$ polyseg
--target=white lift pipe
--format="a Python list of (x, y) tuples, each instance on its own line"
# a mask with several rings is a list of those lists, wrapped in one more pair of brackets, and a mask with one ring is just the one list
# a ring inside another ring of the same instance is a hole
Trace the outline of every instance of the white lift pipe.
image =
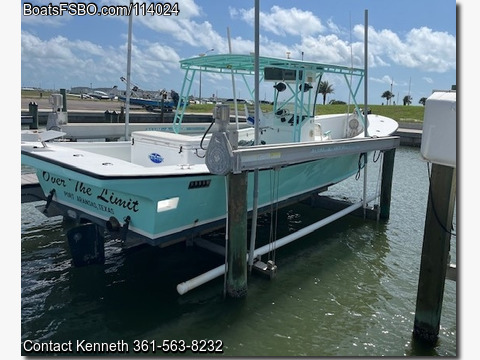
[[(127, 52), (127, 63), (126, 96), (126, 100), (125, 104), (126, 108), (125, 119), (125, 140), (130, 140), (129, 122), (130, 116), (130, 98), (131, 68), (132, 46), (132, 21), (133, 11), (129, 16), (128, 29)], [(132, 6), (133, 0), (130, 0), (130, 9)]]
[[(254, 258), (268, 253), (273, 248), (279, 248), (302, 237), (307, 235), (332, 222), (362, 207), (364, 201), (360, 201), (342, 210), (319, 221), (280, 239), (270, 244), (265, 245), (255, 250), (253, 256)], [(181, 295), (222, 275), (225, 274), (225, 265), (221, 265), (196, 277), (181, 283), (177, 285), (177, 292)], [(368, 203), (376, 199), (379, 195), (371, 195), (367, 200)]]

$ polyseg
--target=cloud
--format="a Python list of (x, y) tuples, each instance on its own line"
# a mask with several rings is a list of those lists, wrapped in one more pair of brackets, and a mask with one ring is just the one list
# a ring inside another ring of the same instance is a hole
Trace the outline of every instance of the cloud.
[(428, 77), (422, 77), (422, 81), (423, 80), (429, 84), (433, 84), (434, 82), (432, 78)]
[[(390, 62), (394, 64), (410, 68), (415, 68), (424, 71), (441, 73), (456, 69), (456, 38), (452, 35), (442, 32), (437, 32), (425, 27), (411, 29), (406, 35), (403, 41), (396, 33), (387, 29), (379, 30), (369, 27), (369, 49), (375, 58), (379, 59), (386, 64)], [(362, 25), (358, 25), (353, 29), (358, 37), (363, 37), (364, 29)]]
[[(270, 10), (270, 12), (260, 12), (260, 25), (262, 30), (266, 31), (278, 36), (294, 35), (295, 36), (308, 36), (323, 32), (325, 28), (322, 24), (319, 18), (315, 16), (312, 12), (294, 8), (287, 9), (274, 5)], [(230, 8), (230, 16), (233, 18), (239, 18), (246, 22), (252, 26), (254, 25), (254, 8), (246, 9), (242, 9)]]
[[(227, 50), (226, 42), (213, 28), (211, 24), (207, 21), (203, 22), (196, 22), (189, 19), (165, 18), (159, 18), (159, 17), (151, 19), (147, 17), (140, 17), (138, 22), (152, 31), (159, 33), (172, 39), (176, 39), (181, 44), (187, 44), (191, 46), (199, 48), (202, 51), (209, 48), (215, 48), (223, 45), (223, 51)], [(189, 55), (194, 56), (195, 52)]]
[[(104, 48), (90, 41), (72, 41), (62, 36), (57, 36), (47, 40), (43, 40), (27, 31), (23, 31), (21, 38), (22, 77), (28, 79), (29, 83), (35, 84), (46, 78), (54, 82), (68, 81), (71, 86), (80, 86), (93, 81), (103, 84), (110, 84), (113, 79), (119, 79), (126, 74), (126, 43), (120, 49), (109, 47)], [(160, 83), (164, 75), (179, 67), (178, 61), (180, 57), (173, 48), (161, 44), (144, 41), (139, 41), (132, 48), (132, 71), (135, 75), (135, 81), (142, 82)]]
[[(269, 47), (270, 40), (267, 35), (284, 37), (291, 35), (300, 37), (299, 42), (288, 44), (280, 44), (281, 49), (280, 53), (284, 56), (286, 50), (298, 54), (305, 53), (305, 59), (361, 67), (364, 61), (364, 24), (354, 25), (351, 35), (343, 30), (330, 19), (326, 20), (327, 27), (323, 25), (321, 20), (310, 12), (298, 9), (294, 7), (288, 9), (277, 6), (272, 6), (269, 11), (260, 13), (260, 25), (263, 31), (262, 47)], [(435, 31), (426, 27), (414, 28), (407, 32), (403, 38), (389, 29), (376, 29), (369, 26), (369, 67), (388, 67), (395, 65), (424, 71), (441, 73), (456, 69), (456, 37), (447, 33)], [(230, 8), (230, 15), (232, 19), (239, 19), (252, 26), (254, 21), (254, 9)], [(346, 39), (347, 36), (356, 39), (352, 41)], [(323, 34), (328, 30), (329, 34)], [(275, 53), (280, 52), (272, 49)]]

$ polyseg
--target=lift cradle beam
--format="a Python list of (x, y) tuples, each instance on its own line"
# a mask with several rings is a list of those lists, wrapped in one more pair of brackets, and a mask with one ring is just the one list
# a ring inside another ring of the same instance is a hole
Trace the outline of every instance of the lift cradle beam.
[(225, 175), (229, 173), (238, 174), (244, 171), (249, 171), (257, 169), (267, 169), (327, 158), (356, 154), (365, 153), (377, 150), (382, 151), (394, 149), (398, 147), (401, 139), (397, 136), (381, 137), (373, 137), (341, 140), (333, 142), (315, 142), (295, 143), (267, 146), (269, 145), (261, 145), (235, 149), (231, 146), (226, 133), (218, 132), (213, 134), (206, 156), (206, 164), (210, 172), (217, 175)]
[(330, 142), (321, 142), (283, 144), (276, 146), (268, 146), (262, 145), (239, 149), (232, 151), (232, 173), (236, 174), (245, 171), (256, 169), (265, 169), (288, 165), (320, 159), (374, 151), (376, 150), (381, 151), (393, 149), (398, 147), (400, 142), (399, 137), (394, 136), (378, 138), (374, 137), (368, 138), (351, 139), (342, 141)]

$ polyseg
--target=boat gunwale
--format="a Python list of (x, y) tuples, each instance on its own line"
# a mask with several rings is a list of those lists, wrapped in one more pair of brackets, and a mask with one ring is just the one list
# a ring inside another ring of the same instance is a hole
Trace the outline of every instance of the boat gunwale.
[(99, 174), (92, 171), (77, 166), (71, 165), (65, 162), (50, 158), (47, 158), (37, 153), (31, 151), (25, 150), (21, 150), (21, 155), (33, 158), (40, 161), (60, 167), (65, 170), (69, 170), (79, 174), (88, 176), (95, 179), (102, 180), (142, 179), (147, 178), (171, 178), (189, 176), (198, 176), (213, 175), (207, 170), (203, 171), (194, 173), (180, 173), (175, 174), (169, 173), (161, 173), (150, 174), (146, 173), (140, 174)]

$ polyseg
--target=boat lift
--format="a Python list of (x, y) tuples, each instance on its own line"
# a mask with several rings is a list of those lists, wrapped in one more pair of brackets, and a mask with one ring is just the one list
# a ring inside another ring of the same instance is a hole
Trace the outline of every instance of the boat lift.
[[(231, 271), (240, 275), (240, 279), (235, 276), (227, 276), (229, 294), (235, 297), (243, 296), (246, 291), (246, 281), (247, 263), (250, 255), (246, 254), (246, 201), (242, 205), (242, 199), (246, 199), (247, 181), (247, 173), (256, 169), (264, 169), (280, 167), (297, 163), (319, 160), (324, 158), (366, 153), (377, 150), (385, 152), (383, 169), (382, 178), (382, 184), (380, 194), (375, 194), (367, 197), (364, 193), (365, 199), (353, 204), (334, 214), (270, 244), (265, 245), (253, 251), (253, 259), (266, 254), (273, 248), (278, 248), (296, 240), (362, 207), (380, 197), (380, 207), (376, 210), (385, 209), (379, 217), (384, 218), (389, 218), (390, 199), (393, 171), (393, 164), (395, 149), (400, 145), (400, 138), (396, 136), (357, 138), (332, 142), (318, 142), (294, 143), (268, 146), (264, 145), (238, 149), (235, 143), (235, 131), (231, 132), (225, 130), (229, 119), (229, 105), (218, 105), (214, 113), (217, 129), (212, 135), (206, 155), (206, 164), (212, 174), (227, 176), (229, 185), (235, 185), (235, 191), (228, 191), (228, 204), (235, 203), (234, 207), (229, 205), (229, 212), (227, 218), (227, 260), (225, 264), (177, 285), (177, 291), (181, 295), (203, 284)], [(270, 264), (261, 263), (261, 271), (277, 270)], [(245, 243), (245, 248), (238, 253), (239, 243)], [(238, 261), (239, 258), (247, 261)], [(240, 223), (245, 220), (245, 224)]]

